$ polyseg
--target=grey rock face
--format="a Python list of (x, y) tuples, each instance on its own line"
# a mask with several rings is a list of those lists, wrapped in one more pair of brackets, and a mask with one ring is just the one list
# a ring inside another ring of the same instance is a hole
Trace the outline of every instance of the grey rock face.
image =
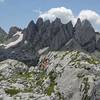
[(81, 47), (77, 41), (73, 38), (71, 39), (66, 43), (62, 49), (63, 50), (74, 50), (81, 51)]
[(85, 20), (81, 22), (80, 19), (78, 19), (76, 24), (74, 28), (73, 27), (72, 23), (70, 22), (66, 24), (62, 24), (60, 19), (58, 18), (54, 19), (56, 20), (52, 22), (51, 24), (49, 20), (48, 20), (44, 22), (42, 18), (39, 18), (36, 23), (36, 24), (32, 21), (28, 24), (27, 28), (25, 28), (22, 32), (24, 37), (23, 41), (21, 45), (23, 45), (24, 42), (28, 42), (33, 48), (34, 46), (34, 50), (36, 50), (36, 51), (45, 47), (50, 47), (52, 49), (57, 50), (63, 47), (70, 39), (74, 37), (77, 42), (78, 42), (82, 49), (85, 49), (86, 51), (93, 52), (95, 50), (96, 42), (96, 36), (94, 30), (92, 26), (89, 22), (88, 20)]
[(93, 52), (95, 51), (96, 43), (96, 35), (94, 30), (92, 26), (88, 20), (85, 20), (81, 22), (80, 19), (78, 19), (76, 24), (73, 30), (73, 26), (71, 22), (70, 22), (67, 24), (62, 24), (60, 19), (59, 18), (55, 18), (57, 19), (53, 22), (51, 24), (49, 20), (48, 20), (45, 22), (44, 23), (42, 18), (39, 18), (37, 21), (36, 25), (38, 30), (37, 33), (36, 37), (35, 38), (33, 43), (36, 48), (36, 50), (37, 50), (44, 47), (48, 46), (52, 49), (57, 50), (65, 45), (70, 39), (74, 37), (77, 42), (78, 42), (82, 49), (83, 49), (89, 52)]
[[(38, 19), (36, 24), (38, 29), (37, 34), (36, 32), (36, 36), (33, 42), (33, 43), (37, 50), (38, 49), (45, 47), (49, 45), (49, 42), (48, 37), (49, 39), (51, 35), (51, 31), (50, 33), (51, 30), (49, 30), (50, 25), (50, 21), (48, 20), (42, 23), (41, 21), (39, 25), (38, 23), (40, 22), (37, 22), (41, 19)], [(42, 18), (41, 20), (43, 21)], [(41, 23), (41, 27), (40, 25)], [(40, 27), (39, 28), (39, 26), (40, 26)], [(48, 40), (48, 41), (47, 42), (47, 40)]]
[(38, 30), (36, 34), (36, 36), (33, 42), (34, 46), (36, 49), (36, 50), (44, 47), (48, 47), (47, 46), (51, 48), (52, 49), (56, 50), (60, 48), (71, 38), (73, 33), (72, 34), (73, 30), (73, 26), (71, 22), (68, 22), (70, 23), (63, 25), (65, 24), (62, 24), (60, 19), (59, 18), (55, 18), (57, 19), (51, 23), (50, 22), (49, 20), (48, 20), (44, 22), (43, 23), (43, 19), (41, 18), (39, 18), (36, 23), (37, 28)]
[(66, 29), (70, 37), (74, 36), (73, 35), (73, 26), (71, 20), (70, 22), (66, 24)]
[(83, 48), (87, 51), (89, 52), (93, 52), (95, 50), (96, 40), (96, 34), (92, 26), (88, 20), (85, 20), (81, 22), (79, 18), (75, 26), (75, 30), (74, 35), (75, 33), (75, 38), (82, 47)]
[(43, 24), (43, 19), (42, 18), (38, 18), (37, 23), (36, 21), (36, 26), (37, 24), (38, 30)]
[(31, 21), (30, 22), (27, 27), (27, 28), (22, 31), (23, 35), (24, 36), (23, 41), (27, 41), (32, 43), (33, 39), (34, 40), (36, 33), (37, 29), (35, 24), (33, 20)]
[[(56, 29), (56, 32), (52, 33), (56, 35), (54, 37), (52, 40), (50, 44), (50, 47), (51, 49), (57, 50), (61, 48), (65, 45), (66, 42), (68, 42), (68, 40), (70, 40), (72, 38), (72, 34), (74, 34), (72, 32), (73, 31), (73, 26), (72, 26), (72, 23), (70, 22), (68, 24), (63, 24), (58, 20), (58, 21), (56, 21), (55, 26), (53, 25), (54, 27), (52, 28), (57, 27), (57, 28), (55, 28)], [(57, 22), (59, 22), (57, 23)], [(57, 26), (58, 25), (58, 26)], [(55, 31), (55, 30), (54, 31)], [(55, 34), (56, 33), (56, 34)]]

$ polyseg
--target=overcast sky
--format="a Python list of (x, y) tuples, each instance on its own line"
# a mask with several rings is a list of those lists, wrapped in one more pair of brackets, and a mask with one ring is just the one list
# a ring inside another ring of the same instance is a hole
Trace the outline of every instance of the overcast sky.
[[(100, 0), (0, 0), (0, 26), (7, 31), (11, 26), (15, 26), (22, 27), (22, 28), (26, 27), (30, 20), (35, 20), (35, 22), (39, 15), (40, 16), (44, 18), (44, 20), (49, 19), (52, 21), (57, 17), (61, 18), (61, 19), (64, 24), (64, 22), (66, 23), (70, 20), (72, 20), (73, 24), (74, 24), (77, 18), (80, 17), (82, 21), (84, 19), (89, 19), (95, 28), (100, 31)], [(64, 17), (67, 16), (66, 18)]]

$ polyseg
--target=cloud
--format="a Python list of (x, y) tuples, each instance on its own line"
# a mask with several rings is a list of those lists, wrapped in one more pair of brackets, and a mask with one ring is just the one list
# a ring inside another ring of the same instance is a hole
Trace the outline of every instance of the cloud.
[(89, 20), (95, 29), (96, 31), (100, 31), (100, 15), (95, 12), (96, 11), (88, 10), (82, 10), (79, 15), (78, 17), (82, 20), (87, 19)]
[(65, 24), (69, 22), (70, 21), (74, 22), (73, 23), (74, 26), (77, 20), (77, 18), (80, 18), (81, 20), (88, 19), (96, 30), (100, 31), (100, 15), (94, 11), (90, 10), (84, 10), (80, 11), (80, 12), (76, 17), (74, 14), (71, 9), (68, 9), (64, 7), (59, 7), (57, 8), (52, 8), (49, 10), (43, 13), (42, 11), (39, 17), (41, 17), (45, 20), (44, 21), (48, 19), (52, 22), (53, 21), (57, 18), (60, 18), (62, 23)]
[(96, 11), (88, 10), (82, 10), (79, 15), (79, 18), (82, 20), (87, 19), (91, 22), (95, 24), (100, 24), (100, 15), (95, 12)]
[(49, 10), (46, 12), (45, 12), (38, 17), (41, 17), (45, 20), (49, 19), (51, 22), (55, 20), (56, 18), (60, 18), (62, 23), (64, 23), (64, 24), (69, 22), (70, 20), (74, 21), (75, 19), (71, 10), (63, 7), (59, 7), (61, 8), (53, 8)]
[(0, 0), (0, 2), (4, 2), (6, 0)]

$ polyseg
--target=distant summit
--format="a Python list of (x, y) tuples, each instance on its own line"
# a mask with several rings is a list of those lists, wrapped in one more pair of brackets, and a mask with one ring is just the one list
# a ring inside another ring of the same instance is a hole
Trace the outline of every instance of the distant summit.
[(9, 32), (8, 37), (9, 38), (11, 38), (17, 31), (21, 31), (22, 29), (15, 26), (12, 26), (9, 30), (8, 34)]

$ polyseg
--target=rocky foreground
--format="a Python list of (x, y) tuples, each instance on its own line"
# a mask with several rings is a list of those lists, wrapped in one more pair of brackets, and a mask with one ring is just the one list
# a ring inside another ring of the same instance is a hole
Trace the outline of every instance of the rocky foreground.
[(41, 56), (40, 60), (37, 66), (32, 66), (30, 67), (21, 62), (20, 62), (16, 60), (12, 60), (10, 59), (0, 62), (0, 100), (100, 100), (100, 61), (99, 61), (92, 57), (84, 53), (76, 51), (61, 51), (56, 52), (52, 51), (53, 52), (50, 52)]

